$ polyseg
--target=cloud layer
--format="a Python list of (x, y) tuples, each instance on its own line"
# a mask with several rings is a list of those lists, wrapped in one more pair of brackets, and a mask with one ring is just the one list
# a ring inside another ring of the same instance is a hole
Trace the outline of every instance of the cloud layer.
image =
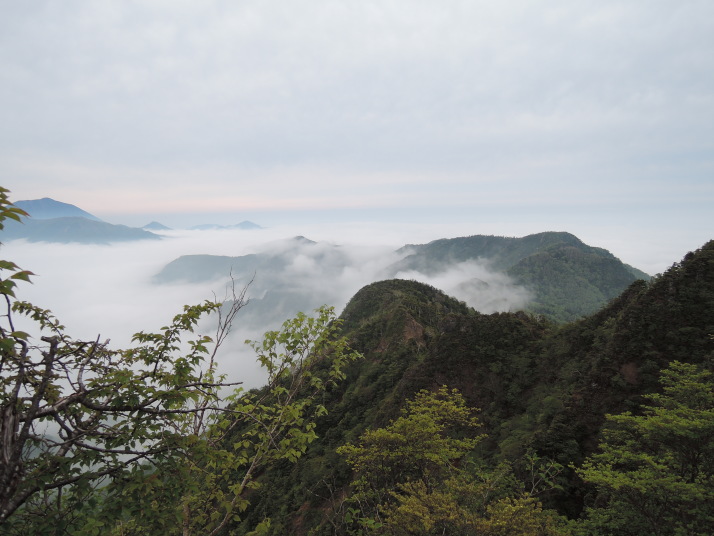
[(0, 96), (4, 128), (0, 134), (0, 169), (24, 199), (47, 195), (80, 203), (92, 212), (209, 209), (227, 210), (386, 206), (599, 205), (650, 204), (671, 195), (674, 179), (680, 202), (697, 204), (703, 195), (711, 201), (714, 65), (714, 6), (703, 2), (530, 2), (407, 2), (402, 0), (349, 2), (158, 2), (86, 3), (72, 0), (61, 4), (45, 1), (7, 5), (0, 25)]
[[(280, 262), (258, 269), (247, 295), (254, 300), (239, 313), (233, 335), (222, 353), (221, 364), (233, 380), (242, 380), (252, 386), (260, 384), (263, 377), (254, 361), (253, 353), (242, 343), (246, 339), (259, 339), (264, 331), (277, 328), (289, 316), (300, 310), (307, 312), (323, 304), (334, 306), (339, 313), (353, 295), (366, 284), (385, 278), (386, 268), (400, 258), (393, 246), (371, 242), (364, 237), (361, 244), (356, 242), (356, 235), (349, 236), (346, 246), (325, 242), (317, 243), (284, 237), (281, 231), (172, 231), (160, 242), (135, 242), (105, 246), (70, 244), (32, 244), (14, 240), (3, 246), (3, 256), (36, 273), (33, 284), (20, 286), (20, 297), (53, 311), (73, 337), (89, 340), (110, 338), (115, 348), (130, 346), (131, 335), (139, 331), (157, 331), (187, 304), (199, 303), (206, 299), (225, 299), (229, 273), (190, 283), (177, 279), (157, 285), (154, 277), (167, 263), (184, 254), (207, 254), (237, 256), (261, 252), (279, 256)], [(505, 276), (491, 272), (485, 264), (463, 263), (430, 278), (417, 273), (401, 273), (398, 277), (420, 280), (441, 288), (485, 313), (520, 309), (530, 298), (525, 290), (514, 285)], [(202, 331), (210, 335), (213, 329), (211, 322), (202, 324)], [(238, 280), (239, 289), (246, 282)]]

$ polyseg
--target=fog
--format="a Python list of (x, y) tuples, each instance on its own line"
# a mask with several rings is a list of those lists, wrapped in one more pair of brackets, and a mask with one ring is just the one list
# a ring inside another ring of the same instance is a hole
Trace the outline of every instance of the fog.
[(480, 312), (487, 314), (498, 312), (522, 310), (532, 298), (531, 292), (527, 289), (514, 283), (507, 275), (491, 270), (487, 261), (480, 262), (472, 261), (458, 263), (446, 270), (432, 276), (427, 276), (416, 271), (405, 271), (396, 273), (396, 277), (402, 279), (411, 279), (427, 283), (442, 290), (448, 294), (458, 298)]
[[(519, 236), (555, 228), (551, 225), (536, 229), (500, 223), (473, 225), (429, 222), (414, 224), (361, 222), (322, 224), (279, 225), (259, 230), (163, 231), (162, 240), (93, 245), (46, 243), (30, 243), (20, 240), (3, 243), (1, 257), (35, 273), (32, 284), (19, 282), (18, 297), (50, 310), (62, 321), (71, 336), (81, 339), (110, 339), (113, 348), (129, 347), (132, 335), (139, 331), (155, 331), (170, 322), (185, 304), (196, 304), (208, 299), (224, 300), (230, 280), (230, 269), (201, 281), (174, 280), (157, 285), (156, 277), (167, 264), (182, 256), (199, 254), (235, 257), (250, 254), (281, 256), (279, 262), (262, 265), (253, 273), (235, 274), (238, 290), (251, 278), (248, 305), (239, 313), (231, 337), (220, 354), (220, 365), (231, 381), (243, 381), (248, 387), (262, 384), (264, 377), (244, 339), (258, 340), (266, 330), (278, 328), (301, 305), (306, 314), (321, 304), (333, 305), (339, 314), (352, 296), (366, 284), (395, 276), (429, 283), (484, 313), (522, 309), (531, 298), (528, 290), (513, 283), (506, 275), (490, 270), (487, 261), (453, 264), (445, 271), (427, 276), (418, 272), (386, 270), (401, 258), (397, 250), (407, 244), (423, 244), (435, 239), (480, 234)], [(697, 235), (670, 237), (632, 228), (586, 227), (573, 225), (570, 230), (589, 245), (604, 247), (629, 264), (653, 274), (680, 260), (686, 252), (704, 244), (695, 242)], [(200, 332), (211, 335), (215, 325), (210, 321), (202, 323)], [(299, 234), (309, 240), (294, 240)]]
[[(267, 329), (277, 329), (286, 318), (285, 311), (302, 303), (309, 303), (311, 309), (323, 304), (334, 306), (338, 315), (352, 296), (365, 285), (387, 277), (386, 268), (401, 257), (395, 251), (407, 242), (422, 243), (438, 237), (438, 229), (415, 229), (409, 240), (396, 230), (357, 235), (346, 227), (316, 228), (302, 234), (319, 242), (295, 241), (293, 229), (286, 227), (253, 231), (233, 230), (201, 231), (166, 231), (161, 241), (132, 242), (103, 245), (12, 242), (4, 243), (2, 256), (35, 273), (32, 284), (20, 283), (18, 298), (50, 310), (57, 316), (72, 337), (80, 339), (110, 339), (112, 348), (122, 348), (131, 345), (131, 336), (138, 331), (157, 331), (182, 310), (183, 305), (199, 303), (207, 299), (224, 300), (229, 294), (230, 273), (201, 282), (174, 281), (158, 284), (154, 278), (168, 263), (183, 255), (205, 254), (236, 257), (253, 253), (284, 255), (286, 264), (249, 274), (234, 274), (239, 292), (248, 277), (254, 279), (248, 289), (249, 302), (238, 315), (232, 334), (220, 353), (219, 364), (231, 381), (242, 381), (249, 387), (260, 385), (264, 378), (256, 363), (254, 354), (244, 343), (245, 339), (258, 340)], [(525, 289), (515, 286), (506, 276), (492, 272), (485, 263), (468, 262), (430, 277), (414, 272), (398, 273), (397, 277), (422, 281), (441, 289), (485, 313), (518, 309), (527, 304), (529, 294)], [(266, 294), (276, 290), (298, 293), (297, 302), (278, 306), (266, 301)], [(212, 334), (216, 322), (209, 319), (200, 325), (200, 333)], [(341, 243), (334, 240), (339, 234), (346, 238)]]

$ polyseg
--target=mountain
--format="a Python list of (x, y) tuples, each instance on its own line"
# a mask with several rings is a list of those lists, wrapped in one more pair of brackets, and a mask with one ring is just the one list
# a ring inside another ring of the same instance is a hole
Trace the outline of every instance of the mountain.
[(143, 226), (142, 229), (149, 231), (163, 231), (170, 230), (172, 229), (158, 222), (154, 221), (151, 222)]
[(296, 256), (304, 253), (303, 248), (307, 246), (307, 253), (315, 255), (316, 260), (321, 261), (326, 265), (331, 261), (340, 265), (344, 264), (345, 260), (339, 257), (339, 251), (329, 246), (317, 248), (317, 243), (301, 236), (269, 245), (266, 252), (255, 254), (249, 254), (235, 257), (210, 255), (184, 255), (168, 263), (159, 273), (154, 276), (154, 282), (159, 284), (183, 281), (192, 283), (227, 278), (231, 275), (236, 278), (250, 278), (259, 271), (271, 274), (282, 272), (292, 264)]
[(446, 271), (452, 266), (471, 262), (482, 263), (509, 276), (515, 284), (530, 290), (534, 294), (527, 310), (561, 321), (571, 321), (593, 312), (616, 296), (636, 279), (650, 279), (647, 274), (623, 263), (607, 250), (587, 245), (570, 233), (560, 232), (545, 232), (518, 238), (479, 235), (475, 236), (437, 240), (424, 245), (408, 245), (400, 250), (407, 255), (387, 270), (391, 276), (414, 271), (430, 275), (435, 275)]
[(195, 226), (190, 229), (195, 230), (219, 230), (232, 229), (251, 230), (260, 229), (264, 228), (259, 225), (249, 221), (244, 221), (237, 224), (231, 225), (205, 224)]
[(104, 244), (115, 242), (141, 240), (158, 240), (162, 237), (145, 230), (93, 220), (82, 217), (63, 217), (59, 218), (45, 219), (24, 218), (22, 223), (11, 221), (5, 224), (5, 228), (0, 235), (2, 241), (17, 239), (24, 239), (30, 242), (50, 242), (96, 244)]
[(34, 220), (60, 218), (76, 218), (80, 217), (95, 221), (102, 221), (102, 220), (72, 204), (60, 202), (50, 198), (43, 198), (34, 200), (23, 200), (15, 202), (14, 205), (26, 211)]
[(317, 440), (295, 466), (287, 463), (263, 474), (261, 492), (255, 496), (242, 522), (234, 527), (235, 534), (246, 534), (266, 517), (270, 517), (276, 534), (327, 534), (349, 492), (350, 470), (335, 448), (356, 440), (366, 429), (382, 427), (397, 418), (405, 402), (421, 389), (435, 390), (443, 385), (460, 390), (471, 407), (480, 408), (479, 418), (486, 436), (472, 457), (492, 467), (507, 461), (518, 474), (527, 451), (555, 460), (564, 467), (556, 488), (538, 498), (546, 505), (574, 518), (580, 515), (589, 489), (574, 474), (573, 469), (595, 450), (606, 415), (627, 410), (637, 413), (643, 402), (642, 395), (659, 391), (660, 371), (674, 360), (714, 368), (714, 240), (650, 281), (637, 280), (605, 307), (579, 321), (559, 326), (525, 313), (480, 314), (435, 288), (414, 281), (390, 280), (370, 284), (356, 293), (343, 312), (343, 333), (365, 358), (349, 367), (345, 381), (324, 401), (329, 413), (317, 423)]
[[(613, 298), (639, 277), (649, 279), (647, 275), (626, 265), (604, 249), (588, 246), (571, 234), (551, 232), (516, 238), (477, 236), (439, 240), (423, 245), (407, 245), (392, 255), (382, 255), (370, 261), (379, 268), (372, 271), (370, 281), (391, 278), (439, 280), (442, 290), (485, 312), (525, 309), (560, 322), (573, 320), (595, 311)], [(327, 244), (318, 244), (303, 237), (296, 237), (292, 242), (271, 246), (264, 252), (237, 257), (205, 255), (187, 255), (174, 260), (163, 268), (153, 279), (157, 283), (214, 281), (231, 277), (243, 284), (254, 279), (250, 294), (258, 297), (252, 303), (251, 318), (267, 319), (271, 307), (281, 303), (272, 319), (283, 318), (276, 313), (290, 315), (298, 311), (309, 311), (324, 303), (340, 305), (360, 286), (346, 287), (352, 280), (349, 274), (360, 272), (365, 259), (351, 256), (343, 247)]]
[(4, 241), (18, 239), (24, 239), (30, 242), (46, 242), (100, 244), (106, 244), (112, 242), (161, 239), (161, 237), (145, 230), (107, 223), (87, 212), (73, 205), (56, 201), (50, 198), (18, 201), (14, 205), (26, 211), (29, 215), (20, 222), (8, 221), (0, 237)]
[(310, 311), (324, 304), (335, 302), (335, 289), (327, 281), (336, 282), (351, 262), (345, 251), (337, 246), (315, 242), (299, 235), (291, 239), (268, 244), (262, 252), (240, 256), (186, 255), (173, 260), (154, 276), (153, 281), (158, 284), (210, 282), (234, 280), (238, 285), (249, 285), (250, 304), (241, 316), (241, 322), (258, 326), (277, 326), (283, 320), (301, 311)]

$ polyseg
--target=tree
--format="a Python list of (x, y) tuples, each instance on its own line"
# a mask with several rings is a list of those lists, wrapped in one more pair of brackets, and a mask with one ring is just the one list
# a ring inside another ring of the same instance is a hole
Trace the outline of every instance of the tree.
[[(161, 528), (159, 534), (216, 534), (245, 507), (247, 489), (255, 486), (255, 473), (278, 459), (296, 460), (314, 438), (314, 419), (325, 412), (316, 397), (341, 377), (344, 364), (357, 357), (337, 335), (339, 325), (331, 308), (321, 308), (316, 319), (302, 314), (283, 325), (283, 331), (267, 333), (264, 342), (252, 344), (269, 376), (268, 386), (260, 392), (242, 392), (238, 382), (229, 382), (217, 372), (215, 355), (228, 334), (238, 311), (245, 305), (245, 289), (223, 304), (212, 301), (186, 308), (157, 333), (137, 333), (130, 349), (114, 350), (107, 342), (75, 340), (50, 312), (16, 298), (17, 281), (29, 281), (33, 274), (8, 261), (0, 261), (0, 290), (7, 307), (0, 320), (0, 460), (0, 526), (6, 534), (103, 534), (115, 524), (143, 530), (147, 510), (159, 528), (170, 515), (172, 531)], [(7, 190), (0, 187), (0, 230), (5, 219), (19, 220), (28, 214), (10, 204)], [(131, 511), (131, 498), (153, 493), (163, 488), (153, 508)], [(212, 314), (218, 318), (214, 337), (194, 334), (202, 317)], [(24, 331), (15, 328), (18, 314), (34, 326)]]
[[(345, 339), (335, 336), (341, 324), (334, 317), (332, 308), (322, 307), (313, 318), (301, 313), (284, 323), (281, 330), (268, 332), (262, 342), (250, 342), (268, 373), (268, 384), (261, 389), (245, 392), (239, 390), (225, 399), (227, 406), (202, 425), (202, 429), (184, 437), (190, 442), (186, 457), (161, 463), (149, 474), (140, 467), (137, 476), (108, 489), (103, 513), (114, 519), (120, 514), (116, 534), (132, 533), (165, 535), (178, 534), (176, 519), (181, 519), (182, 534), (217, 534), (237, 520), (249, 504), (247, 496), (261, 486), (256, 477), (272, 464), (282, 460), (295, 463), (315, 438), (315, 420), (327, 412), (320, 402), (320, 395), (343, 377), (342, 370), (347, 363), (359, 357), (347, 347)], [(122, 505), (119, 513), (114, 506), (118, 504)]]
[(338, 449), (355, 472), (352, 484), (354, 492), (350, 500), (357, 508), (347, 509), (346, 524), (359, 534), (381, 534), (397, 536), (436, 535), (449, 534), (453, 536), (479, 534), (498, 536), (514, 535), (553, 536), (561, 534), (557, 517), (553, 512), (543, 510), (535, 495), (550, 484), (557, 473), (555, 466), (530, 453), (526, 463), (531, 469), (530, 487), (526, 488), (515, 476), (510, 465), (505, 463), (489, 468), (470, 459), (474, 448), (484, 436), (476, 433), (480, 426), (473, 409), (468, 407), (458, 391), (443, 387), (435, 392), (422, 391), (412, 400), (407, 402), (401, 416), (384, 428), (366, 431), (360, 438), (358, 445), (348, 444)]
[(482, 437), (475, 434), (480, 425), (474, 415), (474, 411), (466, 406), (463, 397), (456, 391), (443, 387), (436, 392), (422, 391), (406, 404), (400, 417), (383, 428), (366, 431), (360, 438), (358, 445), (347, 444), (337, 449), (356, 473), (352, 485), (355, 491), (353, 499), (359, 506), (360, 513), (363, 519), (372, 519), (378, 524), (382, 524), (385, 508), (394, 502), (394, 493), (403, 485), (416, 485), (429, 492), (433, 490), (456, 469), (457, 463), (471, 451)]
[(711, 372), (693, 365), (674, 361), (661, 374), (662, 392), (645, 396), (648, 403), (643, 406), (641, 416), (628, 412), (618, 415), (608, 415), (599, 453), (588, 458), (578, 472), (585, 481), (597, 486), (599, 494), (584, 523), (584, 530), (620, 535), (648, 534), (661, 535), (710, 535), (714, 524), (714, 405), (714, 383)]

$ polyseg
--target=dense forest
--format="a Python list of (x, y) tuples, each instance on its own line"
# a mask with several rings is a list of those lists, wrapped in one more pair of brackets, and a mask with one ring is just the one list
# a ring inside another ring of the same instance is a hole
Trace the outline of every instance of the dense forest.
[[(524, 517), (544, 515), (532, 533), (633, 534), (711, 534), (714, 521), (706, 512), (714, 511), (714, 384), (711, 377), (714, 353), (714, 242), (710, 242), (650, 282), (637, 281), (599, 313), (560, 327), (545, 318), (521, 313), (479, 314), (435, 289), (416, 282), (393, 280), (376, 283), (361, 290), (345, 308), (343, 332), (364, 358), (350, 366), (346, 379), (326, 403), (329, 413), (318, 425), (316, 442), (298, 463), (264, 474), (265, 492), (250, 510), (248, 521), (270, 516), (278, 533), (321, 534), (360, 532), (394, 534), (526, 534)], [(390, 472), (394, 459), (373, 459), (376, 440), (387, 453), (439, 435), (443, 441), (473, 439), (474, 446), (449, 448), (435, 445), (432, 454), (443, 463), (433, 475), (413, 459), (419, 455), (408, 449), (399, 463), (414, 463), (414, 468), (399, 467), (400, 478), (379, 484), (381, 501), (375, 506), (363, 497), (367, 485), (375, 487), (368, 469)], [(480, 426), (471, 432), (452, 430), (453, 423), (438, 421), (419, 424), (418, 407), (423, 393), (439, 393), (441, 389), (457, 390), (453, 402), (473, 410)], [(490, 507), (495, 512), (507, 507), (513, 526), (505, 532), (488, 527)], [(414, 427), (431, 431), (423, 437), (415, 430), (402, 430), (412, 419)], [(406, 510), (419, 528), (404, 529)], [(365, 519), (381, 521), (382, 528), (364, 528)], [(490, 499), (480, 502), (469, 495), (477, 491)]]
[[(710, 535), (714, 527), (714, 240), (649, 281), (637, 280), (596, 313), (565, 325), (544, 314), (518, 312), (483, 315), (433, 287), (414, 281), (391, 279), (367, 285), (354, 296), (337, 319), (328, 307), (290, 320), (252, 345), (270, 380), (263, 389), (244, 391), (217, 375), (213, 358), (244, 299), (239, 292), (227, 302), (188, 307), (157, 333), (137, 333), (132, 349), (110, 350), (103, 342), (73, 340), (50, 312), (20, 300), (21, 287), (33, 274), (8, 260), (2, 261), (0, 289), (8, 305), (0, 330), (2, 409), (0, 492), (0, 534), (109, 535), (369, 535)], [(11, 204), (2, 189), (0, 222), (21, 219), (25, 213)], [(215, 336), (196, 335), (198, 321), (208, 313), (218, 318)], [(42, 333), (40, 338), (15, 328), (15, 317), (30, 318)]]

